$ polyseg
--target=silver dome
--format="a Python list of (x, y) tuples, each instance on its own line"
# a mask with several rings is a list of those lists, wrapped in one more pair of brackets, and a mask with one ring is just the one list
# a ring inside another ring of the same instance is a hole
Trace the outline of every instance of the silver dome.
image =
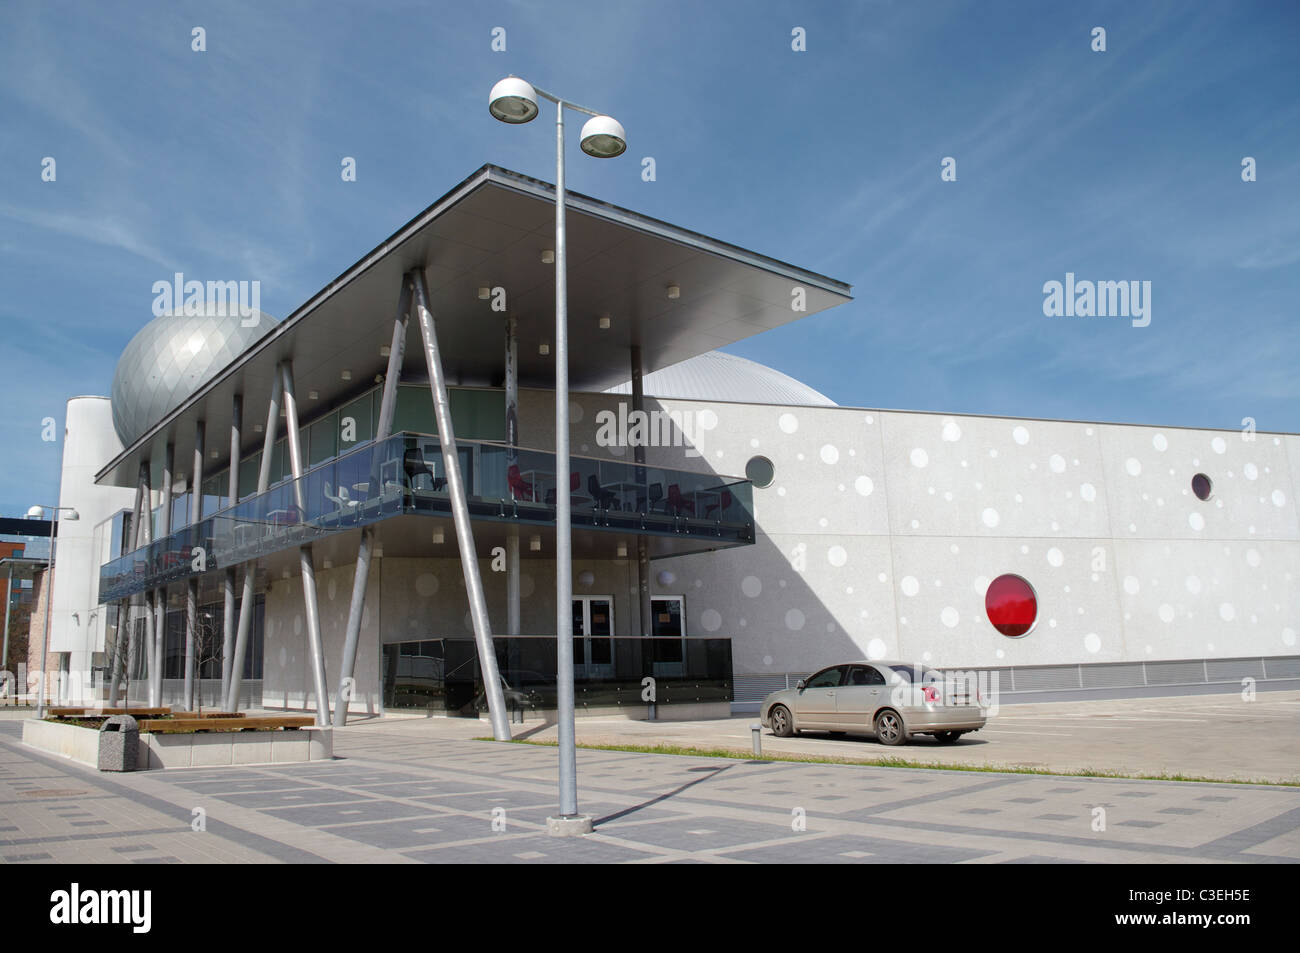
[(254, 311), (247, 327), (238, 312), (210, 311), (204, 314), (192, 315), (167, 313), (151, 321), (131, 339), (118, 361), (112, 382), (111, 403), (114, 428), (124, 446), (129, 446), (274, 326), (277, 321), (260, 311)]
[[(657, 397), (779, 405), (837, 406), (834, 401), (807, 385), (781, 372), (744, 358), (718, 351), (710, 351), (668, 367), (647, 374), (642, 378), (645, 395)], [(630, 381), (604, 391), (615, 394), (631, 394)]]

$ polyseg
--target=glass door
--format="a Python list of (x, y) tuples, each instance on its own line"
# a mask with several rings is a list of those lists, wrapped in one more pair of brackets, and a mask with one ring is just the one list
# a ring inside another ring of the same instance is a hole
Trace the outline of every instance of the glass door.
[(613, 677), (612, 643), (613, 629), (613, 601), (611, 596), (585, 596), (573, 598), (574, 661), (575, 675), (591, 678)]
[(684, 645), (685, 633), (684, 596), (657, 596), (651, 598), (652, 618), (651, 635), (655, 637), (654, 648), (654, 671), (656, 675), (681, 675), (684, 671)]

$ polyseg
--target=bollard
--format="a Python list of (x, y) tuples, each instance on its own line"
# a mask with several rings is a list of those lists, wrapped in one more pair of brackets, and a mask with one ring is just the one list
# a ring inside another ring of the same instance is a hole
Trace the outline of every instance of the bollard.
[(753, 754), (755, 758), (761, 758), (761, 737), (762, 727), (761, 723), (752, 723), (750, 727), (752, 739)]

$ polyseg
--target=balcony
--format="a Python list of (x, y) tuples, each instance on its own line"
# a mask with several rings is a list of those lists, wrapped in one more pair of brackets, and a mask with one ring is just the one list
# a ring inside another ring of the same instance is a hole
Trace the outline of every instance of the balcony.
[[(440, 442), (435, 435), (401, 433), (334, 458), (272, 488), (101, 566), (99, 601), (104, 603), (383, 521), (406, 516), (450, 518), (452, 512)], [(571, 457), (569, 495), (574, 529), (671, 540), (658, 555), (674, 555), (753, 543), (752, 485), (747, 481), (717, 475), (577, 456)], [(557, 495), (554, 453), (487, 442), (458, 441), (458, 455), (472, 521), (554, 527)]]

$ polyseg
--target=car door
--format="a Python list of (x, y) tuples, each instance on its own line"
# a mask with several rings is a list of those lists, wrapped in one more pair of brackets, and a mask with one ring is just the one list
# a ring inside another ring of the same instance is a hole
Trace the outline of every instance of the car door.
[(862, 664), (850, 665), (841, 686), (837, 691), (836, 700), (837, 704), (836, 721), (840, 728), (846, 730), (860, 730), (872, 728), (871, 719), (884, 696), (885, 678), (874, 666)]
[(842, 665), (828, 668), (815, 673), (805, 681), (805, 686), (798, 694), (795, 704), (796, 725), (800, 728), (834, 728), (836, 715), (836, 695), (848, 666)]

